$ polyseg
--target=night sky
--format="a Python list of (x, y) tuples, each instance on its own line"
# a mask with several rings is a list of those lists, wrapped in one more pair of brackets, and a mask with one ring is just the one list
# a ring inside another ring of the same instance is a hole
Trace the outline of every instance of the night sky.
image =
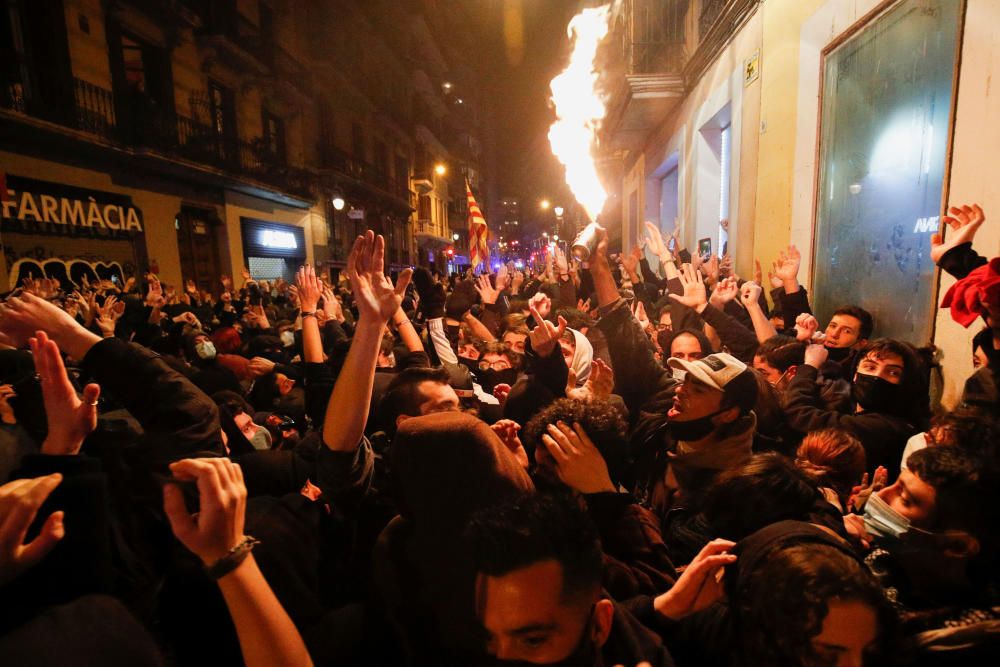
[[(487, 34), (484, 68), (491, 88), (487, 101), (492, 101), (496, 136), (498, 192), (503, 196), (520, 196), (525, 203), (521, 206), (526, 219), (530, 219), (529, 203), (536, 205), (545, 196), (556, 203), (569, 197), (563, 178), (563, 168), (552, 155), (546, 132), (555, 118), (549, 103), (549, 81), (565, 67), (569, 52), (569, 43), (565, 33), (568, 22), (581, 6), (580, 0), (472, 0), (484, 20)], [(503, 16), (505, 5), (508, 12), (521, 10), (523, 30), (523, 49), (519, 61), (515, 42), (505, 40)]]

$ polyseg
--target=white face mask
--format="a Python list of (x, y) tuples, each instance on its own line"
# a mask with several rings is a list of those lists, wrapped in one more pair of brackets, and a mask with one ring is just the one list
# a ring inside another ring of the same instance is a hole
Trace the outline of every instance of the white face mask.
[(203, 360), (209, 360), (215, 358), (217, 353), (214, 343), (207, 341), (196, 343), (195, 350), (198, 356)]
[(295, 341), (295, 337), (294, 332), (286, 330), (286, 331), (281, 332), (280, 337), (282, 344), (286, 347), (290, 347), (294, 345)]

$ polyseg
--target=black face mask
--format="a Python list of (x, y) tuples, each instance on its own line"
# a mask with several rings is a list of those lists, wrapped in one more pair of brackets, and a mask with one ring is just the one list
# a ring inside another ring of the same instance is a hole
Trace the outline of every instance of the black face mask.
[(515, 369), (496, 370), (488, 369), (486, 370), (476, 370), (475, 373), (476, 378), (485, 392), (492, 393), (493, 389), (499, 384), (506, 384), (513, 386), (516, 382), (519, 372)]
[(459, 356), (457, 361), (462, 365), (469, 369), (474, 375), (480, 372), (478, 368), (478, 360)]
[(853, 349), (849, 347), (827, 347), (828, 356), (828, 360), (839, 363), (847, 359), (851, 354)]
[[(544, 663), (544, 667), (599, 667), (603, 665), (603, 661), (598, 649), (594, 644), (591, 638), (591, 633), (593, 609), (591, 615), (578, 643), (571, 654), (561, 660), (550, 663)], [(540, 664), (521, 660), (506, 660), (493, 658), (492, 664), (498, 667), (538, 667)]]
[(889, 382), (880, 377), (858, 373), (852, 387), (852, 394), (857, 403), (866, 411), (881, 412), (890, 412), (899, 405), (900, 395), (900, 386)]
[(712, 418), (732, 408), (725, 408), (708, 415), (693, 420), (685, 421), (667, 421), (667, 428), (668, 431), (675, 441), (694, 442), (703, 439), (709, 435), (715, 430), (716, 426), (713, 422)]

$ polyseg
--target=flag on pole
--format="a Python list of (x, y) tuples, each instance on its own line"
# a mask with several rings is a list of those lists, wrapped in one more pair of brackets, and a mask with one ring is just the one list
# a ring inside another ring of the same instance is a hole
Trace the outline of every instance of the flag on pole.
[(470, 261), (474, 269), (481, 264), (488, 265), (488, 248), (487, 244), (488, 234), (487, 224), (471, 190), (468, 180), (466, 180), (466, 185), (468, 205), (469, 244), (470, 254)]

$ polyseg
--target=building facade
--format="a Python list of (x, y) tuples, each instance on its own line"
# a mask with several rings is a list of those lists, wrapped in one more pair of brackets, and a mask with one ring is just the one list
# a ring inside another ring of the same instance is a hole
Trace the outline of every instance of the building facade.
[[(321, 2), (317, 0), (116, 0), (11, 0), (0, 18), (0, 172), (3, 178), (0, 285), (7, 290), (28, 274), (72, 272), (71, 265), (89, 264), (92, 271), (136, 275), (151, 270), (171, 285), (193, 279), (201, 288), (217, 291), (221, 275), (239, 275), (244, 266), (257, 278), (291, 277), (295, 268), (306, 260), (333, 272), (343, 266), (356, 234), (369, 227), (386, 236), (388, 263), (394, 268), (430, 261), (420, 234), (421, 214), (431, 202), (436, 235), (447, 240), (449, 202), (455, 194), (446, 185), (464, 173), (479, 174), (477, 155), (454, 165), (446, 145), (460, 140), (449, 124), (429, 138), (418, 122), (425, 117), (416, 101), (415, 49), (433, 50), (435, 34), (419, 28), (433, 8), (421, 2)], [(426, 196), (427, 165), (442, 164), (446, 176), (430, 174), (431, 192)], [(440, 122), (452, 118), (453, 100), (443, 99)], [(480, 125), (475, 125), (461, 141), (477, 140)], [(446, 60), (440, 75), (445, 82), (452, 71)]]
[[(644, 220), (656, 221), (665, 233), (678, 224), (686, 247), (732, 253), (738, 274), (752, 276), (755, 258), (766, 265), (790, 242), (804, 255), (800, 277), (821, 319), (842, 303), (865, 303), (876, 315), (876, 334), (937, 347), (943, 371), (935, 385), (945, 405), (954, 404), (971, 369), (970, 340), (977, 327), (965, 331), (934, 307), (952, 280), (939, 274), (929, 258), (929, 241), (948, 202), (981, 202), (987, 211), (1000, 207), (1000, 194), (990, 187), (982, 166), (1000, 149), (1000, 131), (990, 120), (1000, 108), (988, 91), (991, 76), (1000, 71), (1000, 6), (989, 0), (625, 0), (619, 4), (609, 45), (609, 112), (602, 133), (603, 161), (620, 204), (610, 216), (621, 216), (620, 232), (626, 249), (641, 241)], [(982, 230), (976, 244), (982, 254), (997, 255), (1000, 232), (996, 226)]]

